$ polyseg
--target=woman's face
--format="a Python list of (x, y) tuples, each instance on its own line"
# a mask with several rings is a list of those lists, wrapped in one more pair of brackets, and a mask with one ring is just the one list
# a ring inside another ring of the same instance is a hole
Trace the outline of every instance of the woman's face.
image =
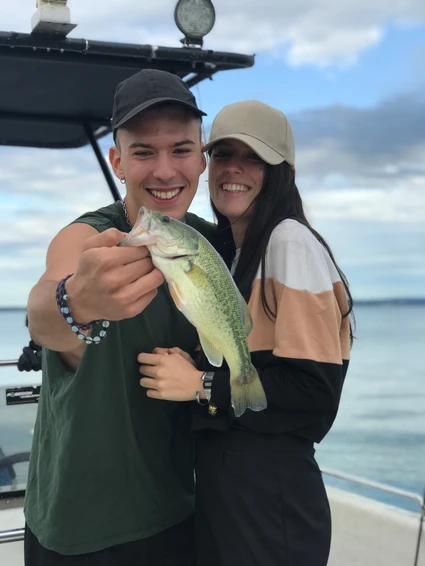
[(257, 154), (241, 141), (232, 139), (228, 139), (218, 142), (212, 149), (209, 167), (209, 189), (211, 198), (218, 211), (231, 221), (239, 218), (243, 215), (243, 219), (248, 219), (253, 212), (252, 208), (247, 210), (262, 188), (267, 164), (259, 158)]

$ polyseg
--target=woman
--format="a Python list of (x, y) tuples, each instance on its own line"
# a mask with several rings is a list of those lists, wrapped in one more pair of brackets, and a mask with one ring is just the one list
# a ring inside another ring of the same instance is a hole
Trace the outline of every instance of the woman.
[[(290, 124), (280, 111), (257, 101), (246, 101), (227, 106), (216, 116), (206, 150), (210, 154), (209, 185), (211, 200), (218, 222), (219, 239), (217, 248), (231, 267), (236, 283), (249, 306), (253, 320), (253, 329), (248, 338), (253, 363), (261, 378), (268, 402), (268, 409), (257, 413), (249, 410), (236, 419), (230, 405), (229, 373), (224, 368), (203, 374), (205, 406), (197, 405), (192, 425), (197, 434), (196, 474), (197, 478), (196, 509), (198, 566), (326, 566), (328, 559), (331, 534), (330, 510), (320, 471), (314, 458), (314, 443), (320, 442), (329, 431), (336, 415), (347, 367), (352, 336), (349, 318), (352, 302), (346, 281), (325, 241), (308, 223), (295, 182), (294, 140)], [(140, 357), (143, 386), (150, 388), (160, 375), (162, 398), (192, 399), (199, 386), (201, 372), (191, 365), (187, 355), (175, 349), (166, 352), (157, 348), (156, 356)]]

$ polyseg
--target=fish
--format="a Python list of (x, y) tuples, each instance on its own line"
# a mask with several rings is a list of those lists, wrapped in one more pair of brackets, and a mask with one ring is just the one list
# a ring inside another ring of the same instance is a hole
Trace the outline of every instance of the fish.
[(236, 417), (240, 417), (246, 410), (261, 411), (267, 407), (267, 399), (256, 368), (252, 364), (247, 339), (253, 325), (252, 319), (248, 306), (239, 291), (224, 261), (210, 243), (197, 230), (182, 222), (157, 211), (153, 211), (141, 207), (134, 227), (118, 245), (123, 246), (147, 246), (153, 263), (162, 273), (168, 285), (171, 296), (176, 306), (197, 330), (201, 346), (211, 366), (221, 367), (225, 358), (230, 371), (231, 403)]

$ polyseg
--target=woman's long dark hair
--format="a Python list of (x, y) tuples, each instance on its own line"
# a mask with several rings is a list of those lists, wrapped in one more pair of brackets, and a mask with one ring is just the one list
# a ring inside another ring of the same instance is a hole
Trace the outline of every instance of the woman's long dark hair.
[[(350, 316), (350, 340), (352, 344), (354, 327), (353, 302), (346, 277), (337, 264), (329, 246), (321, 235), (311, 227), (305, 215), (301, 197), (295, 182), (295, 173), (288, 163), (284, 162), (275, 166), (267, 165), (263, 187), (251, 205), (250, 218), (244, 237), (234, 277), (235, 282), (246, 301), (249, 301), (258, 269), (261, 264), (261, 298), (264, 309), (267, 315), (272, 321), (277, 316), (267, 301), (265, 290), (265, 260), (267, 247), (274, 228), (285, 219), (293, 219), (306, 226), (326, 249), (340, 276), (345, 289), (348, 308), (343, 317)], [(228, 266), (234, 254), (234, 248), (229, 220), (219, 212), (211, 200), (212, 207), (218, 223), (218, 249), (222, 254)]]

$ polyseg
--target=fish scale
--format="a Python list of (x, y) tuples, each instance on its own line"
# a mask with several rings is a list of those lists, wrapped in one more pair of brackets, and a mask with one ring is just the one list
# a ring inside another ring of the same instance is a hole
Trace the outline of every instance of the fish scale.
[[(202, 329), (203, 334), (214, 337), (214, 343), (223, 354), (233, 375), (237, 373), (242, 376), (245, 366), (249, 367), (251, 363), (249, 351), (246, 340), (246, 334), (244, 330), (240, 302), (234, 290), (233, 280), (229, 280), (227, 273), (227, 268), (216, 253), (212, 254), (210, 249), (200, 239), (199, 246), (199, 254), (192, 260), (194, 264), (209, 274), (209, 291), (208, 309), (205, 305), (204, 294), (196, 291), (201, 288), (204, 292), (208, 290), (202, 287), (203, 281), (196, 277), (190, 278), (181, 266), (178, 266), (179, 261), (183, 263), (188, 260), (175, 260), (175, 265), (172, 269), (172, 276), (179, 286), (188, 285), (188, 294), (191, 298), (188, 307), (181, 310), (196, 328)], [(229, 285), (231, 289), (227, 289)]]

